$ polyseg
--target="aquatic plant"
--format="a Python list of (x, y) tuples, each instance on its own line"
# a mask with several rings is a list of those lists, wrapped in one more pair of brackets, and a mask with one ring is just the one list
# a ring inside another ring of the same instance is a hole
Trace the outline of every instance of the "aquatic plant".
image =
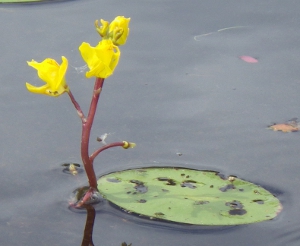
[(32, 85), (26, 82), (26, 87), (30, 92), (54, 97), (58, 97), (67, 92), (82, 122), (81, 147), (81, 156), (89, 182), (89, 188), (83, 197), (75, 206), (80, 207), (87, 202), (91, 202), (98, 193), (97, 180), (93, 165), (96, 157), (103, 151), (110, 148), (119, 146), (125, 149), (132, 148), (136, 145), (128, 141), (117, 142), (106, 144), (91, 153), (89, 149), (90, 135), (98, 102), (103, 86), (105, 79), (112, 75), (118, 63), (121, 53), (118, 46), (125, 44), (129, 33), (129, 25), (130, 19), (123, 16), (117, 16), (111, 23), (101, 19), (101, 27), (97, 19), (95, 22), (95, 27), (101, 38), (100, 42), (93, 48), (89, 43), (83, 42), (79, 47), (79, 51), (89, 70), (85, 74), (87, 78), (96, 77), (89, 110), (86, 117), (79, 104), (75, 99), (65, 78), (68, 66), (68, 61), (66, 57), (62, 56), (62, 63), (59, 65), (54, 59), (48, 58), (41, 62), (31, 61), (27, 64), (36, 69), (40, 79), (45, 82), (45, 85), (38, 87)]

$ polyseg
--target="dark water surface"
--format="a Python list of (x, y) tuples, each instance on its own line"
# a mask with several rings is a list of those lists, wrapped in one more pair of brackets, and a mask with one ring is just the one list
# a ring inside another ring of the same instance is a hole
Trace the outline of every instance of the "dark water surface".
[[(85, 111), (88, 107), (94, 80), (86, 80), (78, 68), (85, 65), (78, 52), (78, 46), (84, 41), (95, 45), (99, 39), (93, 25), (95, 19), (111, 20), (119, 14), (132, 18), (130, 35), (127, 44), (121, 48), (122, 53), (119, 65), (114, 75), (106, 80), (92, 134), (92, 149), (99, 145), (95, 138), (104, 133), (111, 133), (106, 141), (125, 140), (136, 142), (138, 147), (129, 151), (117, 149), (107, 151), (95, 162), (98, 175), (117, 170), (134, 167), (171, 165), (202, 169), (218, 170), (262, 185), (278, 196), (285, 208), (277, 219), (252, 225), (220, 228), (180, 226), (148, 221), (125, 214), (106, 203), (98, 205), (93, 236), (95, 245), (116, 246), (125, 241), (135, 246), (214, 245), (279, 246), (283, 245), (300, 246), (300, 197), (299, 193), (300, 179), (300, 133), (284, 133), (267, 130), (267, 125), (300, 116), (300, 60), (299, 1), (259, 0), (254, 1), (220, 0), (142, 0), (79, 0), (42, 4), (0, 5), (1, 55), (0, 60), (0, 113), (1, 152), (0, 167), (0, 246), (27, 245), (33, 246), (52, 245), (81, 245), (87, 213), (69, 211), (67, 202), (73, 189), (88, 183), (84, 173), (74, 176), (63, 173), (60, 165), (65, 162), (80, 162), (80, 121), (67, 96), (52, 98), (28, 93), (25, 88), (25, 81), (41, 86), (34, 70), (26, 65), (26, 61), (33, 59), (41, 61), (49, 56), (59, 61), (62, 54), (69, 59), (68, 82), (75, 96)], [(248, 63), (238, 58), (245, 55), (258, 59), (258, 63)]]

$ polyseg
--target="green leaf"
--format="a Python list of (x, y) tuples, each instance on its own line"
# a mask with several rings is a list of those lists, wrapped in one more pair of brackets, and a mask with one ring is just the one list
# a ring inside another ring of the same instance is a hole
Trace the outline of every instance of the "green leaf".
[(0, 0), (0, 3), (19, 3), (34, 2), (38, 2), (43, 0)]
[(175, 222), (199, 225), (232, 225), (253, 223), (272, 219), (281, 211), (282, 207), (278, 199), (268, 191), (259, 186), (232, 176), (226, 178), (217, 172), (211, 171), (202, 171), (189, 169), (168, 167), (149, 167), (151, 168), (131, 169), (112, 173), (102, 176), (98, 181), (98, 188), (103, 197), (128, 212), (134, 213), (148, 217), (152, 219), (160, 219)]

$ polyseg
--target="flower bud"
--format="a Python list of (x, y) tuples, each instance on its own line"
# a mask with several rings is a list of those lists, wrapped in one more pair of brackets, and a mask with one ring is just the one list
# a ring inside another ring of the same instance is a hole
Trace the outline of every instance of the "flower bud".
[(132, 142), (123, 141), (123, 146), (122, 146), (124, 149), (133, 148), (137, 145), (136, 144)]
[(123, 45), (125, 44), (129, 33), (129, 30), (128, 25), (129, 27), (130, 18), (126, 18), (123, 16), (118, 16), (110, 23), (108, 33), (109, 38), (111, 39), (114, 44), (115, 45), (120, 46), (118, 45)]
[(109, 22), (102, 19), (100, 21), (102, 25), (103, 26), (99, 26), (99, 23), (97, 19), (95, 22), (95, 26), (96, 30), (102, 38), (106, 38), (107, 36), (107, 34), (109, 26)]

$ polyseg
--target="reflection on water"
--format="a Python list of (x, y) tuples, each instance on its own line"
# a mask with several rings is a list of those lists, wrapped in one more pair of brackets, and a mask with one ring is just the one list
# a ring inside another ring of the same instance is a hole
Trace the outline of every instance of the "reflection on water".
[(84, 207), (86, 210), (87, 211), (87, 215), (85, 227), (83, 235), (82, 246), (94, 246), (93, 240), (92, 237), (94, 224), (96, 212), (95, 213), (95, 208), (91, 205), (84, 205)]
[(285, 227), (282, 231), (284, 232), (278, 234), (276, 238), (276, 239), (278, 242), (277, 246), (278, 245), (289, 245), (289, 246), (293, 245), (297, 246), (299, 245), (300, 237), (300, 227), (299, 223), (295, 223), (297, 224), (289, 224), (286, 229)]
[[(81, 246), (94, 246), (93, 239), (93, 231), (96, 214), (95, 208), (91, 205), (83, 205), (83, 208), (86, 209), (87, 213), (85, 228), (83, 233), (83, 237)], [(130, 246), (133, 244), (128, 244), (125, 242), (124, 242), (120, 245), (123, 246)], [(105, 245), (105, 243), (102, 244)]]

